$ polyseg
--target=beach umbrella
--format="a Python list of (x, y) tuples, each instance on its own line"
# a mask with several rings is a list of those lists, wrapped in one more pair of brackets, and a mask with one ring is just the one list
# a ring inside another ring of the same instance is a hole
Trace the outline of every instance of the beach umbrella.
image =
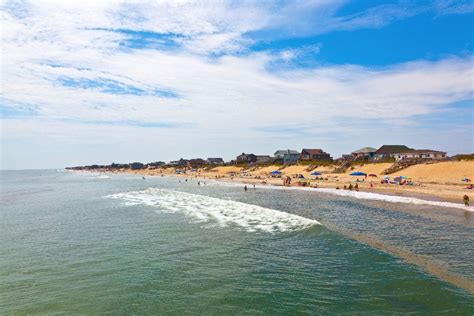
[(370, 174), (367, 176), (372, 177), (377, 177), (377, 175), (375, 174)]
[(318, 176), (323, 174), (321, 173), (316, 171), (310, 174), (313, 176)]
[(280, 175), (283, 173), (281, 171), (277, 170), (274, 171), (270, 173), (273, 175)]
[(354, 176), (366, 176), (366, 174), (362, 172), (353, 172), (349, 175)]

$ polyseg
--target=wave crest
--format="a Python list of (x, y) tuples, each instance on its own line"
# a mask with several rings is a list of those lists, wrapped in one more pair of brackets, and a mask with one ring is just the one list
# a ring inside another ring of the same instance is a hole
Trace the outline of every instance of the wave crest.
[(192, 218), (194, 222), (213, 223), (220, 227), (224, 227), (234, 225), (244, 229), (250, 232), (268, 232), (273, 233), (280, 232), (301, 230), (320, 223), (317, 221), (292, 214), (276, 210), (254, 205), (195, 194), (163, 189), (150, 188), (145, 190), (114, 194), (105, 197), (125, 201), (127, 205), (145, 205), (157, 208), (157, 212), (179, 212), (184, 213), (187, 217)]

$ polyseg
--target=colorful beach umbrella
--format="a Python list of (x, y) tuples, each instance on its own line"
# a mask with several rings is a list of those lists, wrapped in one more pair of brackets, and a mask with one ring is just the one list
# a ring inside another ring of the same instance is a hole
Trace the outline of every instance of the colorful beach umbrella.
[(354, 176), (366, 176), (366, 174), (362, 172), (353, 172), (349, 175)]

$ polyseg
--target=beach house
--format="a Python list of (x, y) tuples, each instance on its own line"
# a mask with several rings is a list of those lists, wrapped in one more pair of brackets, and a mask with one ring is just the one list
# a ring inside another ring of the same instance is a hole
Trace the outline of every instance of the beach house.
[(190, 159), (188, 162), (188, 166), (193, 169), (196, 169), (204, 167), (207, 163), (204, 159), (198, 158), (194, 158), (196, 159)]
[(286, 149), (288, 150), (277, 150), (274, 154), (274, 156), (276, 160), (280, 160), (284, 163), (295, 163), (299, 160), (300, 156), (300, 154), (298, 151), (294, 150)]
[(207, 162), (211, 165), (216, 166), (222, 165), (224, 164), (224, 160), (221, 158), (207, 158)]
[(253, 154), (248, 154), (242, 153), (242, 154), (237, 156), (236, 158), (236, 162), (237, 164), (248, 163), (256, 163), (257, 161), (257, 156)]
[(259, 164), (272, 163), (274, 160), (274, 158), (268, 155), (256, 155), (257, 158), (256, 163)]
[(404, 145), (382, 145), (375, 153), (374, 160), (379, 160), (387, 158), (395, 158), (397, 154), (409, 152), (413, 151), (413, 149), (408, 147)]
[(369, 159), (373, 158), (376, 154), (377, 149), (370, 147), (365, 147), (351, 153), (352, 157), (353, 157), (356, 159)]
[(129, 166), (131, 170), (139, 170), (144, 168), (146, 166), (142, 163), (138, 162), (132, 162), (134, 163), (130, 163)]
[(321, 149), (302, 149), (300, 157), (300, 160), (305, 161), (333, 161), (332, 157)]
[(170, 166), (175, 167), (187, 167), (188, 165), (188, 160), (181, 158), (180, 160), (175, 161), (171, 161), (167, 164)]
[(157, 161), (159, 162), (151, 162), (146, 164), (145, 167), (149, 169), (154, 169), (164, 166), (166, 163), (162, 161)]
[(437, 160), (441, 159), (446, 158), (446, 152), (439, 151), (427, 149), (422, 149), (418, 150), (413, 150), (401, 153), (396, 154), (395, 157), (397, 161), (413, 159), (428, 159)]

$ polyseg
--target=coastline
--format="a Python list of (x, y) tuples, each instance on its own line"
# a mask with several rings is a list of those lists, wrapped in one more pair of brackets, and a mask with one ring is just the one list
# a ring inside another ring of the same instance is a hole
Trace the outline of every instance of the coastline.
[[(94, 172), (110, 174), (132, 174), (144, 177), (170, 177), (180, 179), (191, 179), (199, 181), (211, 181), (224, 184), (230, 184), (242, 186), (248, 185), (260, 188), (268, 188), (298, 190), (309, 191), (317, 191), (340, 196), (349, 196), (361, 199), (376, 200), (382, 200), (396, 202), (435, 205), (464, 210), (465, 211), (474, 212), (474, 206), (465, 207), (462, 201), (462, 187), (453, 185), (431, 183), (420, 186), (413, 187), (390, 185), (382, 185), (378, 184), (373, 181), (347, 181), (343, 180), (331, 181), (310, 181), (310, 186), (303, 186), (299, 185), (295, 182), (288, 186), (283, 185), (283, 179), (269, 177), (257, 179), (251, 177), (237, 176), (230, 176), (226, 174), (211, 172), (189, 172), (185, 174), (176, 174), (174, 170), (158, 168), (160, 169), (150, 169), (132, 170), (128, 169), (120, 170), (111, 170), (97, 169), (84, 172)], [(359, 187), (359, 190), (344, 190), (342, 186), (357, 183)], [(265, 180), (265, 184), (261, 183)], [(370, 186), (371, 182), (373, 187)]]

